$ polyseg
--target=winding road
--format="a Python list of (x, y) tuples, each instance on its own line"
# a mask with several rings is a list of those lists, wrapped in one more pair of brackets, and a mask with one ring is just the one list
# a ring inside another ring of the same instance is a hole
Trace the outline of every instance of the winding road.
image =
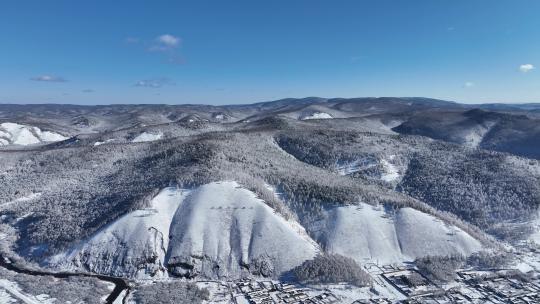
[(96, 278), (100, 280), (113, 283), (115, 286), (113, 290), (106, 299), (106, 304), (113, 304), (122, 293), (125, 290), (125, 296), (129, 295), (130, 287), (126, 280), (122, 278), (103, 275), (95, 274), (80, 273), (68, 272), (51, 272), (39, 270), (33, 270), (24, 268), (20, 266), (14, 265), (11, 261), (0, 254), (0, 266), (6, 269), (14, 272), (28, 275), (43, 276), (50, 276), (56, 278), (81, 277), (89, 277)]

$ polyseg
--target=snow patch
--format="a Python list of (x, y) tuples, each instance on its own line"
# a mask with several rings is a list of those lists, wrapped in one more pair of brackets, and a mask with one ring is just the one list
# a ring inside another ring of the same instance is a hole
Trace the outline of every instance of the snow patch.
[(69, 138), (60, 134), (48, 131), (43, 131), (37, 127), (13, 123), (6, 122), (0, 124), (0, 145), (27, 145), (38, 144), (44, 142), (50, 142), (61, 141)]
[(540, 210), (537, 214), (536, 219), (532, 221), (531, 226), (532, 226), (534, 230), (533, 234), (529, 237), (529, 240), (535, 243), (540, 245)]
[(18, 301), (14, 298), (11, 295), (8, 291), (4, 289), (0, 289), (0, 303), (7, 304), (13, 303), (17, 303)]
[(377, 162), (376, 159), (367, 157), (365, 158), (359, 159), (352, 161), (346, 162), (348, 161), (341, 161), (336, 163), (336, 168), (339, 175), (349, 175), (359, 171), (368, 169), (377, 166)]
[(94, 144), (94, 146), (99, 146), (103, 144), (105, 144), (116, 140), (114, 139), (108, 139), (104, 141), (96, 141)]
[[(389, 182), (393, 182), (397, 180), (400, 176), (398, 168), (393, 164), (387, 160), (382, 158), (381, 163), (384, 173), (380, 176), (383, 181)], [(391, 155), (388, 159), (393, 160), (395, 157), (395, 155)]]
[(147, 142), (159, 140), (161, 139), (163, 135), (161, 132), (156, 133), (152, 133), (144, 132), (137, 136), (131, 141), (134, 143), (143, 142)]
[(4, 208), (10, 205), (22, 202), (30, 201), (40, 197), (43, 194), (38, 192), (39, 193), (33, 193), (26, 196), (15, 199), (15, 200), (3, 203), (0, 203), (0, 209), (3, 208)]
[(301, 120), (305, 120), (322, 119), (330, 119), (334, 118), (329, 114), (324, 112), (316, 112), (306, 115), (300, 117)]

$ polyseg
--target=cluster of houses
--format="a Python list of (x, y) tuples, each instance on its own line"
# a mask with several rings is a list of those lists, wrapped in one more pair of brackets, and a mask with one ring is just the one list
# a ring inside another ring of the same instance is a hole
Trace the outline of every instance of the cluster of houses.
[[(469, 304), (475, 303), (508, 304), (525, 304), (540, 303), (540, 280), (527, 277), (518, 271), (510, 270), (459, 271), (454, 286), (450, 288), (442, 288), (414, 269), (406, 269), (402, 267), (392, 267), (388, 269), (381, 269), (380, 276), (408, 299), (398, 302), (412, 304), (448, 304), (452, 303)], [(383, 299), (367, 299), (354, 302), (358, 304), (385, 303), (395, 303), (397, 300)], [(383, 270), (391, 270), (386, 272)]]
[(281, 283), (277, 283), (270, 281), (255, 281), (245, 279), (235, 283), (233, 296), (235, 304), (319, 304), (336, 304), (340, 302), (337, 297), (330, 293), (324, 293), (310, 297), (304, 290), (293, 285)]
[[(456, 272), (456, 280), (450, 284), (435, 282), (412, 265), (378, 265), (374, 263), (364, 265), (373, 278), (373, 285), (357, 294), (364, 299), (349, 299), (346, 303), (359, 304), (386, 304), (395, 303), (418, 304), (449, 304), (453, 303), (466, 304), (488, 303), (493, 304), (525, 304), (540, 303), (540, 276), (525, 275), (519, 271), (510, 269), (504, 270), (497, 269), (487, 270), (460, 270)], [(335, 304), (342, 303), (340, 298), (334, 294), (341, 294), (333, 289), (321, 291), (315, 296), (313, 291), (293, 285), (280, 282), (245, 279), (240, 281), (228, 282), (227, 287), (220, 290), (224, 299), (228, 293), (232, 298), (234, 304)]]

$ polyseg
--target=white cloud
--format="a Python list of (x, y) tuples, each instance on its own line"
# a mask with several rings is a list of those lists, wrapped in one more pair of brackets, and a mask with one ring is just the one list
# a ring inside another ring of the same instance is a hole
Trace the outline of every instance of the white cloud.
[(30, 78), (30, 79), (34, 81), (53, 82), (65, 82), (67, 81), (63, 78), (58, 76), (48, 75), (42, 75)]
[(476, 85), (472, 82), (465, 82), (464, 85), (465, 88), (470, 88), (475, 86)]
[(158, 78), (142, 80), (136, 82), (135, 85), (137, 87), (158, 88), (160, 88), (166, 85), (174, 85), (174, 82), (172, 81), (168, 78), (162, 77), (164, 78)]
[(169, 34), (165, 34), (160, 36), (157, 38), (157, 41), (163, 44), (171, 47), (175, 47), (180, 43), (180, 39), (177, 37), (173, 36)]
[(164, 34), (157, 37), (154, 44), (150, 46), (149, 50), (154, 51), (166, 51), (171, 50), (176, 48), (180, 45), (181, 41), (181, 39), (172, 35), (168, 34)]
[(536, 68), (531, 64), (523, 64), (521, 65), (520, 65), (519, 69), (521, 72), (526, 73)]

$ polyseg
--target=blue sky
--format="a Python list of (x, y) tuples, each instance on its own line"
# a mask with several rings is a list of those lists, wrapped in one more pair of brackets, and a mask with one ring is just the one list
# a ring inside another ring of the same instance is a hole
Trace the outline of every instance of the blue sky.
[(0, 3), (0, 103), (66, 103), (89, 104), (134, 103), (186, 103), (231, 104), (255, 102), (290, 97), (424, 96), (472, 103), (495, 102), (540, 102), (540, 1), (449, 0), (289, 1), (46, 1), (6, 0)]

